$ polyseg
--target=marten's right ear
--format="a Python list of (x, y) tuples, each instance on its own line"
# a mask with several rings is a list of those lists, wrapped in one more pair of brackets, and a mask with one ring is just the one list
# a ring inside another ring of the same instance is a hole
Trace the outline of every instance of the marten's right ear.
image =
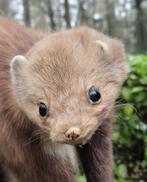
[(17, 71), (21, 69), (24, 65), (25, 63), (26, 65), (28, 61), (27, 58), (21, 55), (16, 55), (18, 56), (15, 56), (12, 60), (10, 64), (11, 70), (11, 71), (16, 73)]
[(12, 84), (13, 88), (18, 95), (18, 92), (20, 92), (26, 83), (26, 77), (28, 77), (28, 62), (29, 62), (26, 57), (25, 57), (21, 55), (17, 55), (19, 56), (15, 56), (12, 60), (10, 64), (10, 71)]
[(15, 81), (23, 76), (25, 70), (28, 63), (28, 62), (27, 58), (21, 55), (16, 55), (18, 56), (15, 56), (12, 60), (10, 64), (10, 68), (12, 79), (15, 80)]

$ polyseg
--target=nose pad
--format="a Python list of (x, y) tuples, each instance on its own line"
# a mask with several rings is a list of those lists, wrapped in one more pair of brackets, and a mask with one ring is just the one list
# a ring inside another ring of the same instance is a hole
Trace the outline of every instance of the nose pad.
[(66, 137), (73, 140), (78, 138), (80, 136), (81, 132), (82, 131), (78, 128), (76, 127), (72, 127), (66, 131), (65, 134)]

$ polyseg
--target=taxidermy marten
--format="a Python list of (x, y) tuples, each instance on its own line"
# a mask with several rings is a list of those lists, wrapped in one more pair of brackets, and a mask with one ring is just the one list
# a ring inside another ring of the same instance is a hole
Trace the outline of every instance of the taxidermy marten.
[(114, 105), (121, 86), (126, 76), (127, 71), (124, 59), (124, 49), (122, 43), (90, 28), (84, 27), (74, 28), (69, 30), (48, 34), (35, 31), (16, 24), (5, 18), (1, 17), (0, 20), (0, 152), (1, 176), (0, 181), (16, 182), (76, 182), (76, 176), (77, 164), (81, 163), (88, 182), (112, 182), (112, 148), (111, 135)]

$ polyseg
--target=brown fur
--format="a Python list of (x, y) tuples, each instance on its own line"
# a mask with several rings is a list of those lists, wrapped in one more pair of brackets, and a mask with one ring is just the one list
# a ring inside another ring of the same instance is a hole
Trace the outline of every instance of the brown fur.
[[(77, 148), (88, 182), (108, 182), (112, 181), (112, 160), (111, 131), (111, 124), (113, 108), (116, 97), (117, 98), (118, 92), (126, 76), (126, 66), (124, 62), (124, 51), (121, 43), (91, 29), (84, 27), (52, 34), (48, 36), (15, 24), (4, 18), (0, 18), (0, 116), (0, 157), (3, 164), (3, 168), (20, 181), (23, 182), (54, 182), (65, 181), (70, 182), (75, 181), (74, 172), (74, 165), (70, 156), (65, 149), (69, 148), (73, 151), (71, 144), (83, 144), (82, 148)], [(102, 101), (96, 105), (91, 105), (88, 100), (87, 91), (94, 84), (100, 91), (102, 95)], [(80, 137), (76, 140), (70, 140), (65, 137), (64, 133), (72, 126), (77, 126), (82, 131)], [(39, 117), (38, 110), (38, 104), (43, 101), (49, 108), (49, 117), (43, 119)], [(27, 57), (20, 60), (11, 59), (18, 54)], [(52, 150), (47, 154), (44, 148), (46, 144)], [(100, 43), (97, 40), (106, 44), (106, 48)], [(60, 152), (61, 144), (63, 147), (63, 153)]]

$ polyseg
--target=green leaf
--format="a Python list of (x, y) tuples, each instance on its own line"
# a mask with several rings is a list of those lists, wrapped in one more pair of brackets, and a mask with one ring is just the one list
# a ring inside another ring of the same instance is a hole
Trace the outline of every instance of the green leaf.
[(147, 84), (147, 76), (143, 77), (140, 79), (140, 81), (142, 84)]
[(132, 90), (133, 89), (129, 88), (124, 87), (122, 90), (122, 94), (125, 99), (128, 100), (129, 100), (130, 96), (131, 96)]
[(86, 182), (86, 178), (84, 176), (80, 176), (78, 179), (78, 182)]
[(138, 93), (135, 99), (137, 102), (141, 102), (145, 100), (146, 98), (146, 94), (143, 92), (139, 93)]
[(124, 113), (129, 116), (132, 115), (133, 111), (133, 106), (130, 104), (129, 104), (125, 106), (124, 109)]
[(120, 164), (118, 167), (118, 175), (121, 177), (126, 177), (127, 175), (127, 168), (124, 164)]
[(116, 132), (113, 132), (112, 138), (114, 142), (120, 141), (119, 140), (120, 136), (119, 132), (115, 131)]
[(140, 86), (136, 86), (138, 87), (134, 87), (132, 90), (132, 93), (135, 93), (140, 92), (144, 90), (144, 87)]

